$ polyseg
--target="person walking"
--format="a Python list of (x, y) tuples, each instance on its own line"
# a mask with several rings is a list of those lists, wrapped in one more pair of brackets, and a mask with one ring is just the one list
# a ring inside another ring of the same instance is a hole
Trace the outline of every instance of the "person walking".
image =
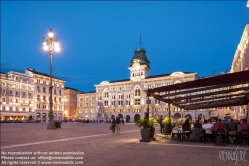
[(160, 132), (163, 133), (164, 133), (164, 126), (162, 122), (163, 121), (163, 117), (161, 115), (159, 120), (160, 128)]
[(113, 135), (115, 133), (116, 123), (115, 117), (113, 116), (111, 121), (112, 129), (112, 130)]
[(120, 133), (120, 129), (121, 121), (119, 116), (117, 116), (116, 121), (116, 133), (119, 134)]
[(124, 126), (124, 119), (122, 119), (122, 123)]

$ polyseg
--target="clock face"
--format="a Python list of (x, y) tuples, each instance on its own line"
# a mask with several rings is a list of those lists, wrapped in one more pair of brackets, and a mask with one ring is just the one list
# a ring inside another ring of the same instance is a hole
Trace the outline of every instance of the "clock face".
[(133, 65), (133, 67), (135, 70), (139, 70), (140, 68), (140, 64), (137, 62), (136, 61)]

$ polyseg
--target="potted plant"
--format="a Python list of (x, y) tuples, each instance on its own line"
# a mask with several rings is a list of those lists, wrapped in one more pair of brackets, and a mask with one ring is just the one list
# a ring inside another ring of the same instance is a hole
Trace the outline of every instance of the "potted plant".
[(149, 122), (147, 123), (149, 123), (150, 131), (150, 138), (153, 139), (154, 139), (155, 131), (155, 127), (154, 126), (158, 124), (157, 120), (153, 118), (149, 118)]
[(170, 134), (172, 131), (173, 126), (174, 128), (174, 119), (173, 118), (165, 117), (163, 121), (162, 122), (165, 127), (165, 134)]
[(135, 124), (136, 126), (141, 127), (141, 134), (142, 140), (141, 138), (140, 142), (149, 142), (150, 140), (150, 129), (148, 123), (149, 122), (147, 118), (146, 120), (143, 116), (142, 118), (138, 119)]
[(157, 122), (155, 119), (151, 118), (147, 119), (143, 117), (138, 120), (137, 121), (135, 125), (139, 127), (141, 127), (141, 134), (142, 140), (141, 138), (140, 142), (149, 142), (152, 137), (153, 139), (155, 131), (154, 125), (158, 123)]

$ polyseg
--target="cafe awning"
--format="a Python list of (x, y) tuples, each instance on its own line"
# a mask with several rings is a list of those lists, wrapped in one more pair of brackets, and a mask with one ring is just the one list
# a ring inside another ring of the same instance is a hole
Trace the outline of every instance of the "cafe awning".
[(22, 112), (18, 113), (20, 112), (0, 112), (0, 116), (23, 116), (28, 117), (31, 115), (28, 113)]
[(222, 74), (217, 76), (207, 77), (201, 79), (165, 86), (149, 89), (145, 92), (149, 96), (184, 110), (193, 110), (213, 108), (217, 108), (247, 105), (249, 104), (249, 70), (241, 71), (242, 72), (230, 73)]

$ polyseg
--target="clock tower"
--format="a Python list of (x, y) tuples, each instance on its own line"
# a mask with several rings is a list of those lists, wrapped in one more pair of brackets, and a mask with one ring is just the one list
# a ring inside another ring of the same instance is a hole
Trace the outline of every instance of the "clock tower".
[(139, 81), (148, 77), (149, 75), (150, 66), (149, 65), (150, 63), (146, 56), (146, 52), (145, 49), (141, 48), (138, 49), (134, 51), (134, 55), (131, 61), (130, 62), (130, 67), (128, 68), (130, 71), (130, 80), (133, 81)]

